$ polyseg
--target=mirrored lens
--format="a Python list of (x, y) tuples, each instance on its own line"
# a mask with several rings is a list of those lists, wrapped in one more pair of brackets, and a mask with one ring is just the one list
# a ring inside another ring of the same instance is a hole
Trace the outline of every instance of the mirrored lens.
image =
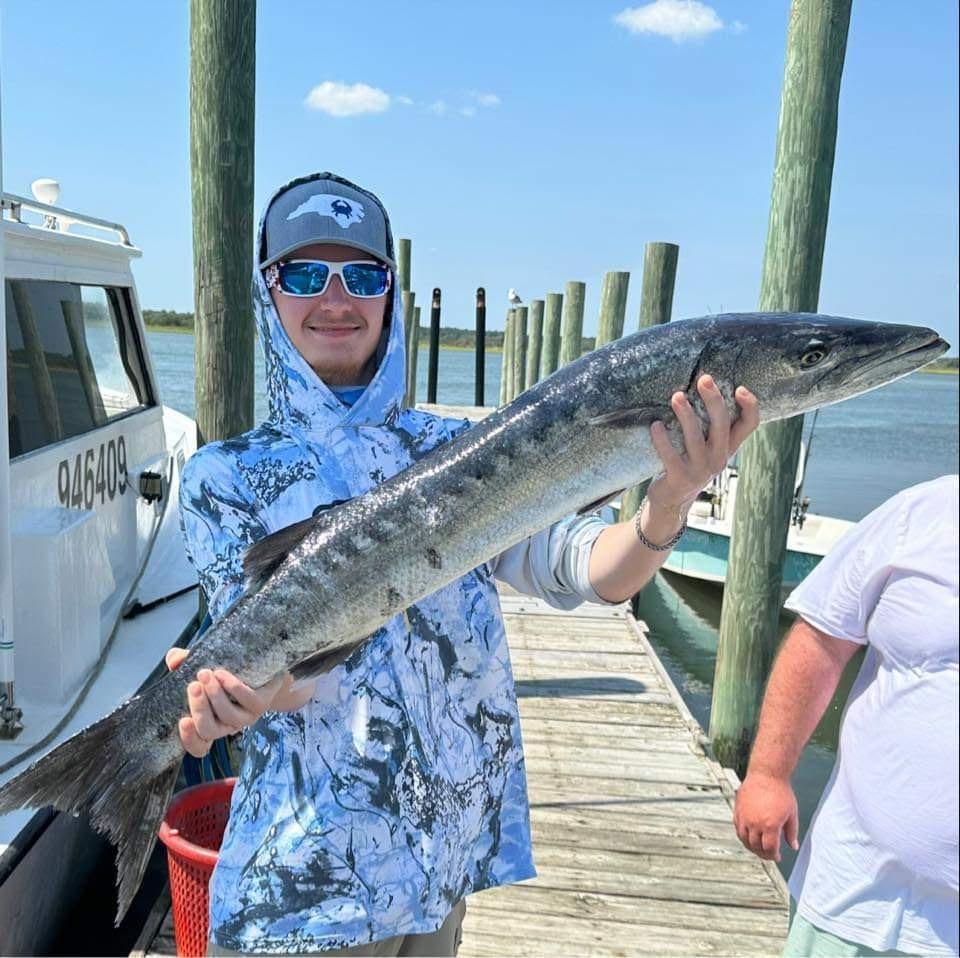
[(324, 291), (329, 274), (329, 269), (326, 264), (319, 262), (296, 262), (283, 264), (280, 268), (279, 273), (280, 288), (285, 292), (294, 295), (316, 295)]
[(372, 263), (356, 263), (346, 265), (343, 269), (343, 276), (347, 290), (353, 295), (363, 297), (375, 297), (383, 294), (387, 287), (387, 269), (380, 265)]

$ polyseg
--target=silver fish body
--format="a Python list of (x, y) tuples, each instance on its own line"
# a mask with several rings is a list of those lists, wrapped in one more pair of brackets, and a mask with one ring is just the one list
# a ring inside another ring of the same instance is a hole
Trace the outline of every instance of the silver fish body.
[[(762, 421), (779, 419), (848, 398), (906, 374), (941, 354), (948, 347), (932, 330), (802, 314), (744, 314), (683, 321), (625, 337), (571, 363), (477, 425), (366, 494), (257, 543), (247, 555), (249, 590), (198, 642), (181, 668), (47, 755), (0, 790), (0, 813), (21, 806), (52, 804), (59, 809), (86, 815), (118, 845), (119, 921), (138, 886), (183, 754), (176, 723), (186, 711), (186, 687), (201, 667), (224, 667), (255, 688), (284, 670), (304, 679), (329, 669), (391, 617), (529, 535), (659, 471), (659, 459), (650, 440), (649, 423), (662, 420), (675, 447), (682, 449), (682, 435), (668, 402), (675, 391), (685, 391), (706, 429), (707, 417), (695, 385), (701, 373), (712, 375), (735, 416), (734, 388), (744, 384), (759, 398)], [(107, 770), (99, 757), (106, 747), (119, 757)]]

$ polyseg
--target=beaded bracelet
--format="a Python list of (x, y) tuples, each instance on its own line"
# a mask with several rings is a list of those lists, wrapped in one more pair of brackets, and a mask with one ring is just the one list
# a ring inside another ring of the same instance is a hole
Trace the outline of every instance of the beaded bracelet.
[(681, 517), (681, 525), (679, 529), (666, 543), (660, 544), (655, 544), (646, 537), (641, 528), (641, 518), (643, 511), (643, 507), (646, 503), (648, 499), (644, 498), (641, 502), (636, 514), (634, 525), (635, 531), (638, 538), (642, 545), (651, 550), (657, 552), (665, 552), (673, 549), (680, 540), (687, 529), (687, 522), (685, 516)]

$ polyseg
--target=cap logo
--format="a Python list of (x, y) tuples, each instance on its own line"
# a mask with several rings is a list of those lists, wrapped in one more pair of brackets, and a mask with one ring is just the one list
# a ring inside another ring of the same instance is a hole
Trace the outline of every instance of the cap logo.
[(353, 224), (361, 222), (364, 217), (364, 206), (356, 201), (351, 202), (341, 196), (326, 194), (313, 195), (288, 215), (287, 222), (311, 212), (320, 216), (328, 216), (335, 220), (341, 228), (346, 229)]

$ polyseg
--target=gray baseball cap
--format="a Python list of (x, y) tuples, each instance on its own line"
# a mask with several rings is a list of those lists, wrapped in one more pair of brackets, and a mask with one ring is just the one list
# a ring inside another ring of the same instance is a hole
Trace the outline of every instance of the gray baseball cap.
[(298, 248), (314, 243), (328, 243), (359, 248), (395, 268), (394, 246), (389, 220), (381, 202), (374, 194), (332, 173), (324, 172), (295, 180), (274, 198), (266, 213), (261, 241), (259, 260), (261, 270)]

